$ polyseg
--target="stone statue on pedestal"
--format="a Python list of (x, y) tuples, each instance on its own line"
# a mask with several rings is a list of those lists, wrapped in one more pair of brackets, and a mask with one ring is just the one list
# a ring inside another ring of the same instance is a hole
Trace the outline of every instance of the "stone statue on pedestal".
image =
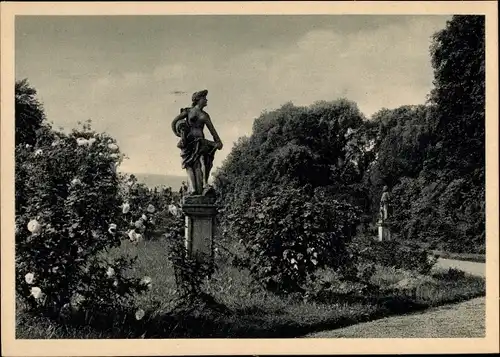
[[(185, 216), (185, 242), (187, 254), (202, 262), (211, 263), (213, 259), (213, 241), (215, 229), (215, 218), (217, 211), (215, 204), (216, 200), (216, 192), (208, 183), (216, 150), (222, 149), (223, 145), (208, 113), (203, 110), (207, 103), (207, 89), (192, 94), (192, 106), (188, 108), (182, 108), (172, 122), (172, 129), (175, 135), (181, 138), (176, 146), (181, 150), (182, 168), (187, 171), (189, 185), (187, 193), (183, 192), (181, 200), (181, 208)], [(203, 131), (206, 126), (213, 137), (213, 141), (206, 139)]]
[(390, 230), (389, 223), (391, 212), (391, 198), (387, 186), (384, 186), (381, 198), (380, 205), (379, 213), (378, 230), (378, 240), (380, 241), (391, 240), (391, 234)]
[[(216, 150), (222, 149), (223, 145), (209, 115), (204, 110), (208, 103), (207, 98), (208, 90), (203, 90), (192, 94), (192, 106), (188, 108), (182, 108), (179, 115), (172, 122), (172, 129), (176, 136), (180, 137), (177, 147), (181, 149), (182, 167), (187, 171), (189, 182), (189, 194), (200, 195), (209, 189), (208, 182), (210, 175)], [(207, 140), (204, 135), (203, 131), (205, 126), (209, 129), (214, 141)]]

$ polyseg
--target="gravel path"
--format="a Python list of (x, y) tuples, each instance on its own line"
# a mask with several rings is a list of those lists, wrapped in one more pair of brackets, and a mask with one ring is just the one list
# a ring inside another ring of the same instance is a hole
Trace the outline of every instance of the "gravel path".
[[(390, 317), (370, 322), (355, 325), (340, 329), (318, 332), (304, 337), (311, 338), (330, 338), (334, 337), (359, 338), (469, 338), (485, 336), (485, 298), (481, 297), (457, 304), (447, 305), (427, 310), (421, 313)], [(439, 259), (435, 269), (445, 269), (453, 267), (478, 276), (485, 276), (485, 264), (445, 259)]]
[(330, 338), (334, 337), (357, 338), (469, 338), (476, 337), (480, 338), (485, 336), (485, 298), (477, 298), (458, 304), (448, 305), (433, 309), (428, 310), (424, 313), (391, 317), (330, 331), (325, 331), (305, 336), (309, 338)]
[(461, 261), (457, 260), (447, 259), (440, 258), (436, 264), (436, 268), (441, 269), (455, 268), (477, 276), (485, 277), (485, 263), (474, 262), (466, 261)]

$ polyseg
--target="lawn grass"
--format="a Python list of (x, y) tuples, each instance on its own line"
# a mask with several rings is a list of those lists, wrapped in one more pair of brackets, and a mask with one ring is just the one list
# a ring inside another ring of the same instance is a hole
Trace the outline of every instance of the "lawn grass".
[[(148, 276), (152, 278), (152, 289), (134, 301), (146, 311), (146, 317), (140, 321), (135, 320), (132, 312), (112, 311), (96, 316), (91, 324), (82, 327), (78, 316), (64, 325), (57, 325), (44, 318), (34, 318), (26, 313), (20, 303), (17, 313), (17, 338), (78, 338), (226, 338), (283, 338), (300, 337), (312, 332), (343, 327), (388, 316), (418, 311), (431, 307), (465, 300), (485, 295), (485, 283), (483, 279), (452, 270), (448, 272), (439, 272), (426, 276), (386, 267), (379, 267), (372, 279), (373, 284), (381, 288), (375, 292), (346, 292), (337, 285), (315, 300), (305, 300), (294, 294), (279, 297), (263, 290), (252, 279), (248, 271), (228, 264), (228, 256), (221, 251), (215, 257), (219, 268), (204, 288), (207, 298), (192, 307), (183, 305), (176, 287), (172, 265), (169, 260), (166, 241), (141, 242), (137, 247), (125, 242), (118, 251), (138, 256), (137, 265), (131, 273), (139, 277)], [(330, 272), (322, 271), (323, 278), (328, 279)]]

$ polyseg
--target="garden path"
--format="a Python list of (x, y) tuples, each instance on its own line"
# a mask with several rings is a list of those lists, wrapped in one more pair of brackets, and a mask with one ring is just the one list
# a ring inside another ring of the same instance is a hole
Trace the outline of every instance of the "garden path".
[[(456, 304), (452, 304), (430, 309), (425, 312), (400, 316), (395, 316), (329, 331), (323, 331), (304, 336), (308, 338), (431, 338), (459, 338), (484, 337), (485, 331), (485, 297), (480, 297)], [(435, 269), (447, 269), (451, 267), (462, 270), (470, 274), (485, 277), (485, 264), (472, 262), (439, 258)]]

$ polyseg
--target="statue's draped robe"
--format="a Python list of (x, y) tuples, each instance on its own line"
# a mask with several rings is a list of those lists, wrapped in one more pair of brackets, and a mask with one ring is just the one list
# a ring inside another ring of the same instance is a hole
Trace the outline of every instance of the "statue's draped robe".
[[(200, 162), (200, 158), (203, 156), (207, 163), (212, 163), (214, 159), (216, 148), (213, 142), (208, 140), (203, 137), (193, 137), (191, 134), (190, 124), (188, 119), (185, 120), (185, 126), (183, 129), (184, 132), (181, 139), (183, 143), (181, 146), (182, 169), (193, 168), (196, 164)], [(190, 110), (187, 108), (183, 110)]]

